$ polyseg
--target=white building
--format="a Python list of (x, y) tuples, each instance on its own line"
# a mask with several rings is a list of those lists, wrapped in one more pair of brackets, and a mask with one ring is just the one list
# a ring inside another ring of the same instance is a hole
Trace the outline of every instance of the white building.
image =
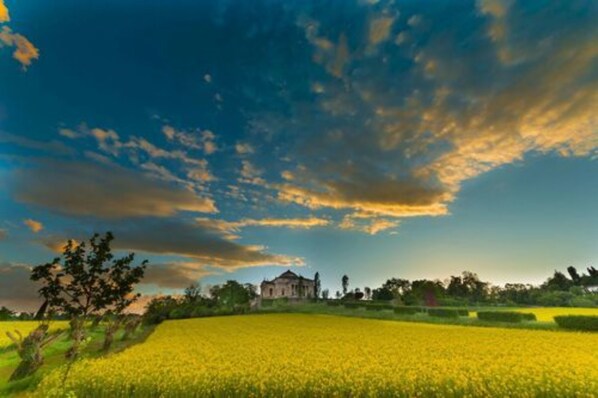
[(315, 283), (313, 279), (304, 278), (303, 276), (298, 275), (289, 270), (283, 273), (271, 281), (265, 280), (260, 284), (261, 298), (265, 299), (290, 298), (296, 299), (305, 298), (310, 298), (314, 297), (314, 293)]

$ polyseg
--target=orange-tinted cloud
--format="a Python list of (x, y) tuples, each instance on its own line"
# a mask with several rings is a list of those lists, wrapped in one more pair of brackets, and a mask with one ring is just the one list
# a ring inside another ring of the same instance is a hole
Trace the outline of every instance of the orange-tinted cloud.
[(31, 65), (32, 61), (39, 58), (39, 50), (24, 36), (18, 33), (14, 33), (10, 27), (4, 26), (0, 32), (0, 46), (14, 47), (13, 58), (17, 60), (23, 67), (25, 69)]
[(38, 221), (31, 219), (26, 219), (22, 222), (34, 233), (37, 233), (41, 231), (44, 227), (42, 223)]

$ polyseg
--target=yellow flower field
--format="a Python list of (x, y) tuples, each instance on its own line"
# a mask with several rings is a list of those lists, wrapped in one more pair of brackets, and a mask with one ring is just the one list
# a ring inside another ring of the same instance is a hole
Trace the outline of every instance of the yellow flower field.
[(119, 397), (292, 396), (479, 396), (566, 396), (595, 397), (598, 390), (598, 334), (467, 327), (410, 323), (320, 315), (290, 314), (219, 317), (165, 322), (143, 343), (113, 356), (80, 362), (71, 369), (65, 388), (61, 388), (63, 373), (57, 371), (45, 378), (37, 391), (39, 396), (62, 396), (69, 391), (77, 396)]
[[(24, 337), (38, 326), (40, 322), (34, 321), (0, 321), (0, 349), (12, 344), (12, 342), (6, 334), (7, 330), (13, 333), (16, 330), (20, 331)], [(50, 324), (50, 330), (67, 329), (68, 327), (68, 321), (55, 321)]]

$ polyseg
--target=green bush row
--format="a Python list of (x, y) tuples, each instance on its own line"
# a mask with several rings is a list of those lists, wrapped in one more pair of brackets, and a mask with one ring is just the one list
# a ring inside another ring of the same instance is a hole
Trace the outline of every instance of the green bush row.
[(555, 316), (554, 319), (558, 326), (562, 328), (574, 330), (585, 331), (591, 331), (595, 332), (598, 331), (598, 316), (569, 315), (564, 315), (560, 316)]
[(477, 313), (478, 319), (485, 321), (505, 322), (514, 323), (519, 323), (523, 321), (536, 321), (536, 316), (532, 313), (523, 313), (511, 311), (481, 311)]
[(390, 304), (373, 303), (369, 303), (365, 306), (366, 310), (373, 311), (388, 310), (392, 310), (394, 307)]
[(458, 318), (462, 312), (462, 310), (443, 308), (428, 308), (428, 314), (431, 316), (449, 318)]
[(400, 306), (394, 308), (394, 312), (397, 314), (404, 315), (411, 315), (419, 313), (423, 313), (426, 312), (426, 309), (422, 307), (414, 306)]

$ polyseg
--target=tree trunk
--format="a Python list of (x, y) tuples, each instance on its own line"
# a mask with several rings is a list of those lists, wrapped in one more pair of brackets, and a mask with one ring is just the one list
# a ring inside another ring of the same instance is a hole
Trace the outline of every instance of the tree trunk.
[(85, 337), (84, 323), (85, 319), (76, 317), (70, 320), (71, 333), (72, 345), (66, 353), (66, 358), (72, 361), (78, 358), (80, 354), (81, 348), (82, 343)]
[(41, 325), (29, 334), (25, 339), (21, 339), (21, 335), (19, 334), (19, 339), (14, 338), (10, 333), (7, 333), (9, 337), (14, 341), (17, 346), (17, 351), (21, 361), (10, 377), (10, 381), (13, 381), (21, 379), (34, 373), (43, 365), (43, 360), (42, 349), (46, 340), (48, 325)]

